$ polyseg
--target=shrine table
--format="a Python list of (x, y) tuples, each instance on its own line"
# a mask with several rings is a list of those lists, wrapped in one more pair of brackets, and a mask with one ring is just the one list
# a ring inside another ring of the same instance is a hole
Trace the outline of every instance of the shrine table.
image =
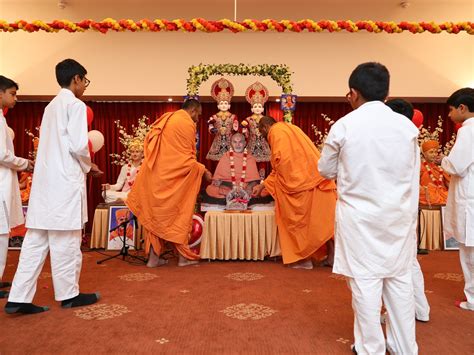
[(201, 244), (200, 254), (202, 259), (235, 260), (262, 260), (267, 256), (273, 257), (281, 255), (281, 251), (279, 243), (274, 211), (258, 211), (231, 213), (224, 211), (210, 211), (206, 213)]

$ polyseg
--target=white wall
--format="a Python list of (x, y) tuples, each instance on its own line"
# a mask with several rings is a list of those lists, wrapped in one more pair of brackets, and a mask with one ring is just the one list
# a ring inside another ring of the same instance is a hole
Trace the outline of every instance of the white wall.
[[(365, 61), (379, 61), (387, 65), (392, 74), (391, 95), (409, 97), (445, 97), (461, 86), (474, 86), (474, 36), (466, 34), (414, 34), (326, 33), (220, 33), (216, 34), (194, 33), (109, 33), (105, 35), (91, 31), (84, 33), (0, 33), (0, 73), (19, 81), (21, 95), (53, 95), (58, 91), (54, 76), (54, 67), (57, 62), (68, 57), (75, 58), (87, 68), (92, 83), (87, 91), (87, 95), (147, 96), (184, 95), (186, 88), (187, 68), (192, 64), (209, 63), (288, 64), (294, 73), (294, 92), (301, 96), (344, 96), (347, 91), (347, 79), (354, 66)], [(377, 1), (312, 1), (308, 0), (278, 1), (257, 1), (241, 0), (238, 4), (238, 18), (313, 19), (354, 20), (365, 19), (389, 21), (465, 21), (474, 19), (474, 6), (472, 1), (415, 1), (406, 9), (397, 6), (398, 1), (381, 0)], [(100, 20), (107, 17), (140, 19), (204, 17), (208, 19), (233, 18), (233, 0), (210, 1), (117, 1), (67, 0), (69, 5), (63, 10), (58, 9), (56, 0), (0, 0), (0, 18), (10, 22), (17, 19), (34, 20), (68, 19), (74, 21), (90, 18)], [(235, 78), (236, 94), (243, 95), (246, 87), (254, 78)], [(272, 80), (261, 80), (267, 84), (271, 95), (279, 96), (280, 92)], [(202, 86), (201, 95), (209, 95), (211, 81)]]

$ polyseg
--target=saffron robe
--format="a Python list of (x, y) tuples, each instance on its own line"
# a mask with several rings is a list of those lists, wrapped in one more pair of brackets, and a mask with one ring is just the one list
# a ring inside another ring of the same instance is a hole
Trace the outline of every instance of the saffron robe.
[(181, 254), (189, 259), (198, 259), (199, 257), (190, 251), (188, 245), (188, 240), (192, 224), (192, 217), (205, 168), (196, 158), (196, 128), (195, 124), (187, 112), (183, 110), (165, 114), (155, 121), (145, 139), (143, 163), (125, 203), (135, 215), (146, 231), (145, 237), (147, 253), (152, 245), (155, 253), (159, 255), (164, 240), (174, 243)]
[(279, 122), (271, 127), (268, 133), (268, 140), (271, 150), (271, 158), (272, 172), (264, 181), (265, 187), (275, 200), (276, 205), (275, 216), (278, 229), (280, 243), (284, 264), (293, 263), (311, 256), (334, 236), (336, 194), (336, 187), (334, 181), (325, 179), (319, 174), (317, 166), (320, 154), (308, 136), (297, 126), (290, 124)]

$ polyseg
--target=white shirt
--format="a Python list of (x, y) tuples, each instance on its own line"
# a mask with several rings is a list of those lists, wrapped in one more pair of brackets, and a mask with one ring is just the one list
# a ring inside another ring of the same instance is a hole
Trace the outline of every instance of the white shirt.
[(61, 89), (59, 93), (48, 105), (45, 109), (40, 129), (40, 137), (36, 160), (28, 209), (26, 227), (31, 228), (49, 230), (79, 230), (87, 220), (86, 175), (92, 166), (88, 146), (86, 105), (80, 100), (68, 89)]
[(406, 117), (394, 112), (380, 101), (372, 101), (364, 104), (357, 109), (340, 119), (332, 126), (322, 151), (318, 166), (321, 175), (328, 179), (337, 179), (338, 200), (336, 206), (335, 257), (333, 272), (356, 278), (383, 278), (401, 275), (411, 268), (416, 252), (416, 233), (419, 187), (420, 159), (417, 140), (418, 130)]
[(11, 228), (13, 228), (24, 223), (19, 185), (18, 180), (17, 171), (25, 170), (28, 165), (28, 160), (21, 158), (15, 156), (13, 143), (7, 129), (6, 119), (3, 115), (3, 111), (0, 106), (0, 234), (8, 234)]
[(474, 116), (464, 121), (461, 128), (458, 130), (456, 141), (451, 151), (447, 157), (443, 158), (441, 165), (444, 170), (451, 175), (443, 226), (446, 236), (453, 236), (457, 241), (470, 247), (474, 247)]

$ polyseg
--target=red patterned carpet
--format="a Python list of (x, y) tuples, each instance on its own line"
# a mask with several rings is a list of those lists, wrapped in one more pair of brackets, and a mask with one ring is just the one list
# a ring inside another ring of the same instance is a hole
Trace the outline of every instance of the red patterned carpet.
[[(350, 293), (343, 278), (330, 272), (329, 268), (316, 268), (310, 271), (289, 269), (274, 261), (256, 262), (203, 262), (196, 266), (180, 268), (176, 266), (176, 259), (171, 260), (169, 265), (156, 269), (132, 265), (116, 259), (99, 265), (95, 262), (104, 256), (94, 252), (85, 252), (80, 288), (85, 292), (100, 291), (103, 298), (98, 304), (80, 309), (62, 310), (53, 298), (50, 268), (46, 265), (38, 283), (36, 303), (51, 306), (51, 310), (39, 315), (9, 316), (0, 311), (0, 354), (117, 353), (218, 354), (350, 354), (353, 315), (350, 303)], [(417, 338), (421, 354), (474, 354), (474, 312), (459, 310), (453, 306), (454, 300), (462, 297), (463, 282), (457, 252), (433, 252), (419, 259), (425, 275), (426, 291), (431, 307), (431, 321), (425, 324), (417, 323)], [(10, 280), (16, 268), (18, 251), (10, 251), (5, 279)], [(2, 311), (6, 300), (0, 300)]]

